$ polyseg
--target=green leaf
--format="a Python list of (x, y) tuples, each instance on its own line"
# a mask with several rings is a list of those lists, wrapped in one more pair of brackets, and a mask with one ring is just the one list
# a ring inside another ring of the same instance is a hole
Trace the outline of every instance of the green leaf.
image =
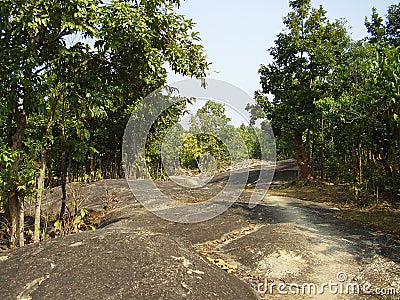
[(60, 230), (62, 225), (61, 224), (60, 220), (58, 220), (54, 223), (54, 227), (56, 230)]

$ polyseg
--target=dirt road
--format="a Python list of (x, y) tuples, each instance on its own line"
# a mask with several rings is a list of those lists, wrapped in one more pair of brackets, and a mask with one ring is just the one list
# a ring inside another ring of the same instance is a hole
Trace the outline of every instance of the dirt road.
[[(99, 229), (49, 241), (0, 254), (0, 293), (3, 299), (54, 299), (58, 298), (113, 299), (255, 299), (259, 298), (286, 299), (400, 299), (400, 242), (391, 236), (356, 223), (339, 219), (337, 208), (287, 197), (267, 196), (254, 208), (249, 208), (248, 201), (253, 192), (251, 179), (238, 201), (222, 214), (204, 222), (189, 224), (166, 221), (149, 212), (132, 196), (125, 180), (112, 180), (97, 182), (82, 188), (79, 192), (84, 196), (83, 206), (99, 210), (104, 204), (104, 189), (108, 191), (107, 196), (118, 200), (110, 212), (103, 220)], [(162, 182), (159, 187), (185, 203), (201, 201), (222, 188), (225, 174), (221, 174), (205, 188), (189, 189)], [(295, 169), (283, 168), (280, 173), (279, 168), (274, 180), (285, 180), (297, 174)], [(56, 189), (46, 200), (48, 211), (52, 208), (59, 196)], [(252, 180), (259, 180), (254, 167)]]
[[(400, 243), (393, 237), (367, 228), (359, 224), (342, 220), (336, 217), (337, 209), (291, 198), (272, 196), (265, 198), (262, 204), (250, 211), (244, 203), (233, 209), (240, 211), (247, 211), (247, 219), (252, 220), (252, 226), (244, 229), (244, 235), (238, 234), (217, 244), (217, 250), (213, 254), (233, 264), (238, 264), (238, 276), (248, 282), (265, 298), (279, 298), (302, 299), (310, 297), (320, 299), (369, 299), (373, 298), (384, 299), (399, 299), (400, 277)], [(372, 293), (360, 297), (361, 293)], [(385, 295), (375, 295), (381, 292)], [(281, 285), (281, 292), (277, 289)]]

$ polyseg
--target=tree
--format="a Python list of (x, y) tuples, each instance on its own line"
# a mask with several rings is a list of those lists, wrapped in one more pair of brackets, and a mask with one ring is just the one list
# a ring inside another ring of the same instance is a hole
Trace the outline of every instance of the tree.
[(393, 4), (389, 6), (386, 21), (384, 24), (384, 19), (380, 16), (375, 8), (373, 8), (372, 12), (371, 21), (366, 17), (365, 21), (365, 25), (370, 35), (369, 40), (372, 43), (376, 43), (383, 42), (388, 43), (394, 46), (400, 46), (400, 4)]
[[(47, 125), (51, 126), (58, 100), (63, 91), (54, 87), (49, 87), (44, 79), (53, 68), (52, 62), (59, 57), (60, 52), (65, 48), (65, 36), (81, 31), (90, 34), (94, 30), (92, 21), (99, 3), (75, 0), (62, 2), (8, 1), (3, 1), (1, 5), (2, 14), (0, 20), (2, 30), (1, 35), (1, 88), (2, 108), (9, 117), (7, 130), (8, 142), (10, 148), (16, 153), (13, 163), (8, 169), (6, 193), (6, 212), (11, 223), (11, 244), (24, 245), (23, 229), (24, 225), (23, 192), (26, 188), (26, 183), (21, 181), (21, 158), (24, 153), (24, 143), (26, 130), (30, 116), (43, 109), (49, 108), (50, 112)], [(39, 178), (43, 177), (45, 169), (41, 161), (39, 169)], [(45, 135), (49, 135), (50, 128), (46, 129)]]
[[(165, 83), (166, 74), (165, 63), (169, 63), (174, 71), (190, 76), (203, 77), (208, 65), (197, 32), (192, 32), (193, 22), (175, 12), (174, 7), (179, 5), (179, 1), (112, 1), (104, 4), (100, 1), (72, 0), (59, 2), (26, 0), (14, 2), (6, 0), (1, 3), (1, 47), (0, 58), (1, 118), (7, 121), (1, 138), (7, 141), (7, 146), (2, 150), (5, 158), (2, 162), (1, 168), (4, 178), (5, 207), (11, 226), (11, 245), (24, 245), (24, 197), (28, 189), (36, 191), (35, 240), (39, 240), (41, 195), (45, 187), (46, 167), (54, 152), (64, 149), (68, 139), (76, 141), (73, 153), (69, 153), (70, 159), (81, 154), (81, 164), (92, 160), (97, 148), (105, 151), (102, 138), (115, 141), (110, 146), (121, 145), (123, 128), (130, 112), (146, 94)], [(98, 128), (110, 128), (116, 123), (118, 132), (99, 131)], [(81, 37), (81, 41), (73, 44), (66, 42), (70, 36)], [(28, 144), (37, 145), (35, 152), (27, 148)], [(40, 134), (32, 134), (32, 128), (38, 129)], [(28, 169), (33, 171), (26, 176)], [(33, 183), (36, 176), (36, 188)], [(71, 133), (68, 138), (66, 130)], [(36, 143), (31, 141), (34, 136)]]
[(226, 116), (224, 105), (210, 100), (205, 103), (205, 105), (197, 111), (195, 115), (191, 117), (189, 133), (180, 151), (181, 155), (181, 159), (184, 167), (197, 168), (200, 159), (201, 159), (206, 155), (211, 155), (217, 163), (218, 167), (220, 167), (225, 163), (230, 160), (230, 154), (225, 141), (223, 141), (231, 128), (227, 123), (231, 120)]
[(331, 78), (331, 83), (334, 88), (327, 97), (316, 102), (317, 106), (321, 111), (323, 115), (325, 128), (325, 155), (326, 175), (328, 179), (356, 183), (362, 182), (363, 174), (363, 166), (362, 162), (364, 149), (366, 148), (365, 139), (366, 132), (373, 126), (368, 104), (365, 100), (364, 94), (366, 89), (366, 84), (368, 80), (368, 70), (370, 66), (370, 61), (376, 56), (376, 49), (370, 45), (366, 45), (362, 42), (352, 43), (352, 45), (349, 50), (343, 57), (342, 64), (336, 68)]
[(194, 169), (203, 167), (207, 170), (207, 165), (218, 168), (230, 163), (234, 163), (242, 159), (247, 157), (247, 150), (243, 142), (240, 134), (240, 130), (236, 129), (233, 125), (229, 124), (230, 118), (225, 115), (225, 107), (223, 104), (208, 100), (203, 107), (198, 110), (195, 115), (191, 117), (189, 130), (183, 136), (183, 143), (179, 150), (181, 165), (184, 167)]
[(396, 4), (389, 7), (386, 23), (373, 9), (372, 21), (366, 21), (366, 25), (370, 34), (369, 38), (354, 43), (346, 54), (341, 65), (334, 72), (331, 78), (335, 88), (328, 97), (317, 102), (317, 106), (323, 113), (326, 126), (325, 137), (330, 142), (326, 144), (328, 171), (330, 178), (350, 182), (358, 199), (363, 194), (367, 200), (370, 192), (375, 192), (378, 199), (379, 191), (388, 191), (394, 194), (398, 194), (400, 184), (398, 180), (399, 167), (399, 125), (398, 120), (400, 99), (399, 94), (399, 61), (400, 53), (395, 33), (388, 34), (388, 27), (395, 27), (395, 16), (398, 12)]
[[(314, 137), (320, 130), (321, 113), (315, 104), (316, 101), (326, 96), (330, 88), (329, 79), (333, 71), (340, 62), (342, 56), (347, 50), (350, 40), (342, 21), (329, 22), (326, 17), (326, 12), (322, 7), (312, 8), (309, 0), (290, 0), (290, 6), (292, 11), (284, 18), (285, 30), (278, 35), (274, 46), (269, 50), (274, 62), (261, 66), (259, 71), (261, 80), (262, 90), (256, 93), (257, 101), (267, 113), (267, 117), (272, 121), (272, 126), (275, 130), (280, 128), (291, 133), (296, 156), (300, 169), (302, 177), (307, 179), (312, 176), (313, 165), (312, 152)], [(274, 95), (271, 103), (266, 99), (269, 94)]]

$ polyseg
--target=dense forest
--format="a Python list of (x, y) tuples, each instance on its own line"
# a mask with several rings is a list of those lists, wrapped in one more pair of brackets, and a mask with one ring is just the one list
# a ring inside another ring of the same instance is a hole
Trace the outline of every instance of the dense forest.
[(322, 7), (312, 8), (309, 1), (289, 1), (292, 11), (284, 18), (285, 30), (277, 36), (274, 46), (269, 49), (273, 62), (260, 68), (262, 90), (255, 93), (257, 102), (264, 110), (272, 123), (277, 139), (278, 151), (281, 158), (296, 156), (303, 179), (318, 177), (329, 180), (349, 183), (359, 201), (367, 200), (369, 195), (388, 192), (400, 196), (400, 84), (400, 5), (390, 5), (385, 20), (373, 9), (371, 18), (366, 18), (365, 25), (369, 33), (369, 37), (359, 41), (352, 41), (344, 20), (331, 21), (326, 18), (326, 12)]
[[(166, 84), (167, 66), (177, 73), (201, 79), (206, 77), (209, 65), (199, 34), (194, 29), (194, 22), (177, 12), (180, 0), (112, 1), (107, 2), (82, 0), (58, 1), (6, 0), (1, 3), (0, 75), (0, 140), (0, 205), (5, 214), (2, 229), (11, 246), (23, 246), (28, 239), (37, 242), (41, 239), (40, 217), (42, 196), (45, 189), (61, 185), (63, 192), (58, 219), (64, 217), (68, 203), (66, 189), (67, 182), (124, 177), (121, 152), (124, 129), (132, 112), (148, 94)], [(400, 195), (400, 4), (390, 6), (385, 19), (374, 10), (364, 23), (370, 35), (363, 40), (353, 41), (343, 19), (330, 22), (323, 7), (313, 8), (310, 0), (290, 0), (291, 11), (284, 19), (285, 30), (279, 34), (269, 51), (273, 61), (259, 70), (262, 89), (255, 93), (256, 104), (246, 106), (253, 121), (236, 129), (246, 144), (249, 158), (261, 159), (259, 135), (264, 129), (253, 126), (256, 119), (271, 123), (275, 134), (278, 159), (297, 158), (303, 180), (316, 178), (349, 184), (357, 201), (367, 201), (372, 194), (387, 193), (395, 197)], [(208, 101), (192, 118), (191, 129), (182, 131), (183, 144), (179, 148), (179, 164), (184, 168), (199, 169), (198, 161), (210, 153), (219, 168), (230, 163), (226, 146), (214, 136), (196, 133), (201, 126), (207, 127), (208, 115), (218, 116), (222, 130), (233, 131), (222, 105)], [(167, 130), (187, 112), (186, 105), (191, 101), (187, 99), (179, 105), (171, 106), (153, 128), (146, 150), (149, 172), (157, 179), (165, 178), (161, 162), (161, 143)], [(35, 204), (35, 224), (32, 236), (28, 236), (24, 226), (24, 207), (28, 204)]]

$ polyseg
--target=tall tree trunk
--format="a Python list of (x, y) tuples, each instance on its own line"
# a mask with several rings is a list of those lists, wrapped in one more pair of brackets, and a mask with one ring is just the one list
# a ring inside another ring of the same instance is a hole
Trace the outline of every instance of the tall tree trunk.
[(322, 142), (321, 149), (321, 179), (323, 180), (325, 176), (324, 172), (325, 162), (325, 142), (324, 121), (324, 116), (322, 116), (321, 119), (321, 138)]
[(86, 182), (91, 183), (92, 179), (91, 177), (92, 171), (92, 167), (91, 160), (92, 162), (91, 158), (87, 157), (85, 163), (86, 163), (85, 170), (86, 176), (83, 176), (87, 178), (85, 181), (88, 181)]
[(37, 190), (35, 207), (35, 211), (34, 230), (33, 242), (39, 242), (40, 240), (41, 226), (41, 208), (43, 191), (45, 186), (44, 185), (45, 179), (46, 161), (47, 153), (45, 149), (42, 149), (41, 154), (40, 166), (39, 175), (37, 179)]
[(359, 184), (362, 184), (363, 182), (363, 172), (362, 159), (363, 151), (361, 143), (359, 143), (359, 147), (358, 166), (358, 178)]
[(311, 179), (312, 173), (312, 168), (310, 164), (310, 155), (306, 152), (305, 147), (303, 140), (303, 135), (302, 131), (296, 129), (294, 132), (294, 142), (296, 159), (300, 170), (301, 178), (306, 179)]
[(20, 247), (24, 246), (25, 242), (24, 231), (24, 202), (23, 200), (18, 202), (18, 219), (17, 232), (18, 244)]
[(59, 220), (63, 219), (66, 211), (67, 199), (67, 192), (66, 188), (67, 178), (67, 174), (66, 153), (66, 149), (65, 151), (66, 145), (65, 124), (65, 98), (63, 98), (62, 107), (61, 123), (62, 145), (61, 166), (61, 179), (62, 199)]
[(10, 246), (13, 247), (20, 246), (20, 247), (24, 246), (24, 203), (23, 199), (21, 200), (17, 191), (13, 191), (7, 195), (6, 215), (7, 219), (10, 223)]
[(10, 247), (16, 247), (17, 245), (17, 238), (16, 240), (17, 235), (18, 213), (19, 206), (18, 208), (19, 201), (18, 196), (16, 190), (12, 190), (7, 196), (7, 200), (5, 209), (6, 215), (6, 219), (7, 219), (9, 223), (10, 239)]
[(48, 171), (49, 169), (48, 178), (48, 182), (47, 186), (53, 187), (55, 186), (54, 183), (53, 172), (52, 174), (53, 166), (53, 162), (50, 160), (48, 163)]
[(393, 176), (393, 168), (391, 164), (389, 163), (390, 151), (389, 149), (380, 149), (378, 155), (378, 160), (382, 165), (388, 178), (392, 178)]
[(58, 101), (62, 94), (62, 90), (53, 101), (51, 108), (50, 115), (46, 127), (44, 134), (43, 140), (44, 142), (42, 146), (41, 154), (40, 163), (39, 175), (37, 179), (37, 190), (35, 208), (34, 232), (33, 241), (35, 243), (40, 241), (41, 224), (41, 213), (42, 197), (45, 185), (45, 173), (46, 169), (47, 149), (46, 150), (47, 144), (46, 140), (50, 135), (53, 121)]
[(354, 144), (351, 149), (351, 153), (352, 167), (352, 174), (354, 182), (356, 182), (358, 178), (358, 162), (356, 158), (356, 149)]
[(13, 109), (13, 117), (16, 123), (16, 128), (11, 140), (11, 149), (18, 152), (14, 159), (14, 161), (9, 173), (12, 181), (12, 186), (6, 197), (7, 199), (5, 205), (6, 217), (10, 224), (10, 246), (12, 247), (24, 245), (24, 238), (23, 234), (24, 230), (24, 221), (23, 223), (24, 214), (23, 199), (18, 190), (19, 181), (18, 176), (20, 161), (21, 159), (20, 152), (22, 148), (23, 141), (27, 120), (27, 116), (24, 110)]
[(66, 167), (66, 153), (64, 149), (62, 152), (61, 175), (61, 180), (62, 196), (62, 200), (60, 213), (59, 217), (60, 221), (64, 217), (66, 210), (67, 199), (66, 182), (67, 175), (66, 172), (67, 172)]

